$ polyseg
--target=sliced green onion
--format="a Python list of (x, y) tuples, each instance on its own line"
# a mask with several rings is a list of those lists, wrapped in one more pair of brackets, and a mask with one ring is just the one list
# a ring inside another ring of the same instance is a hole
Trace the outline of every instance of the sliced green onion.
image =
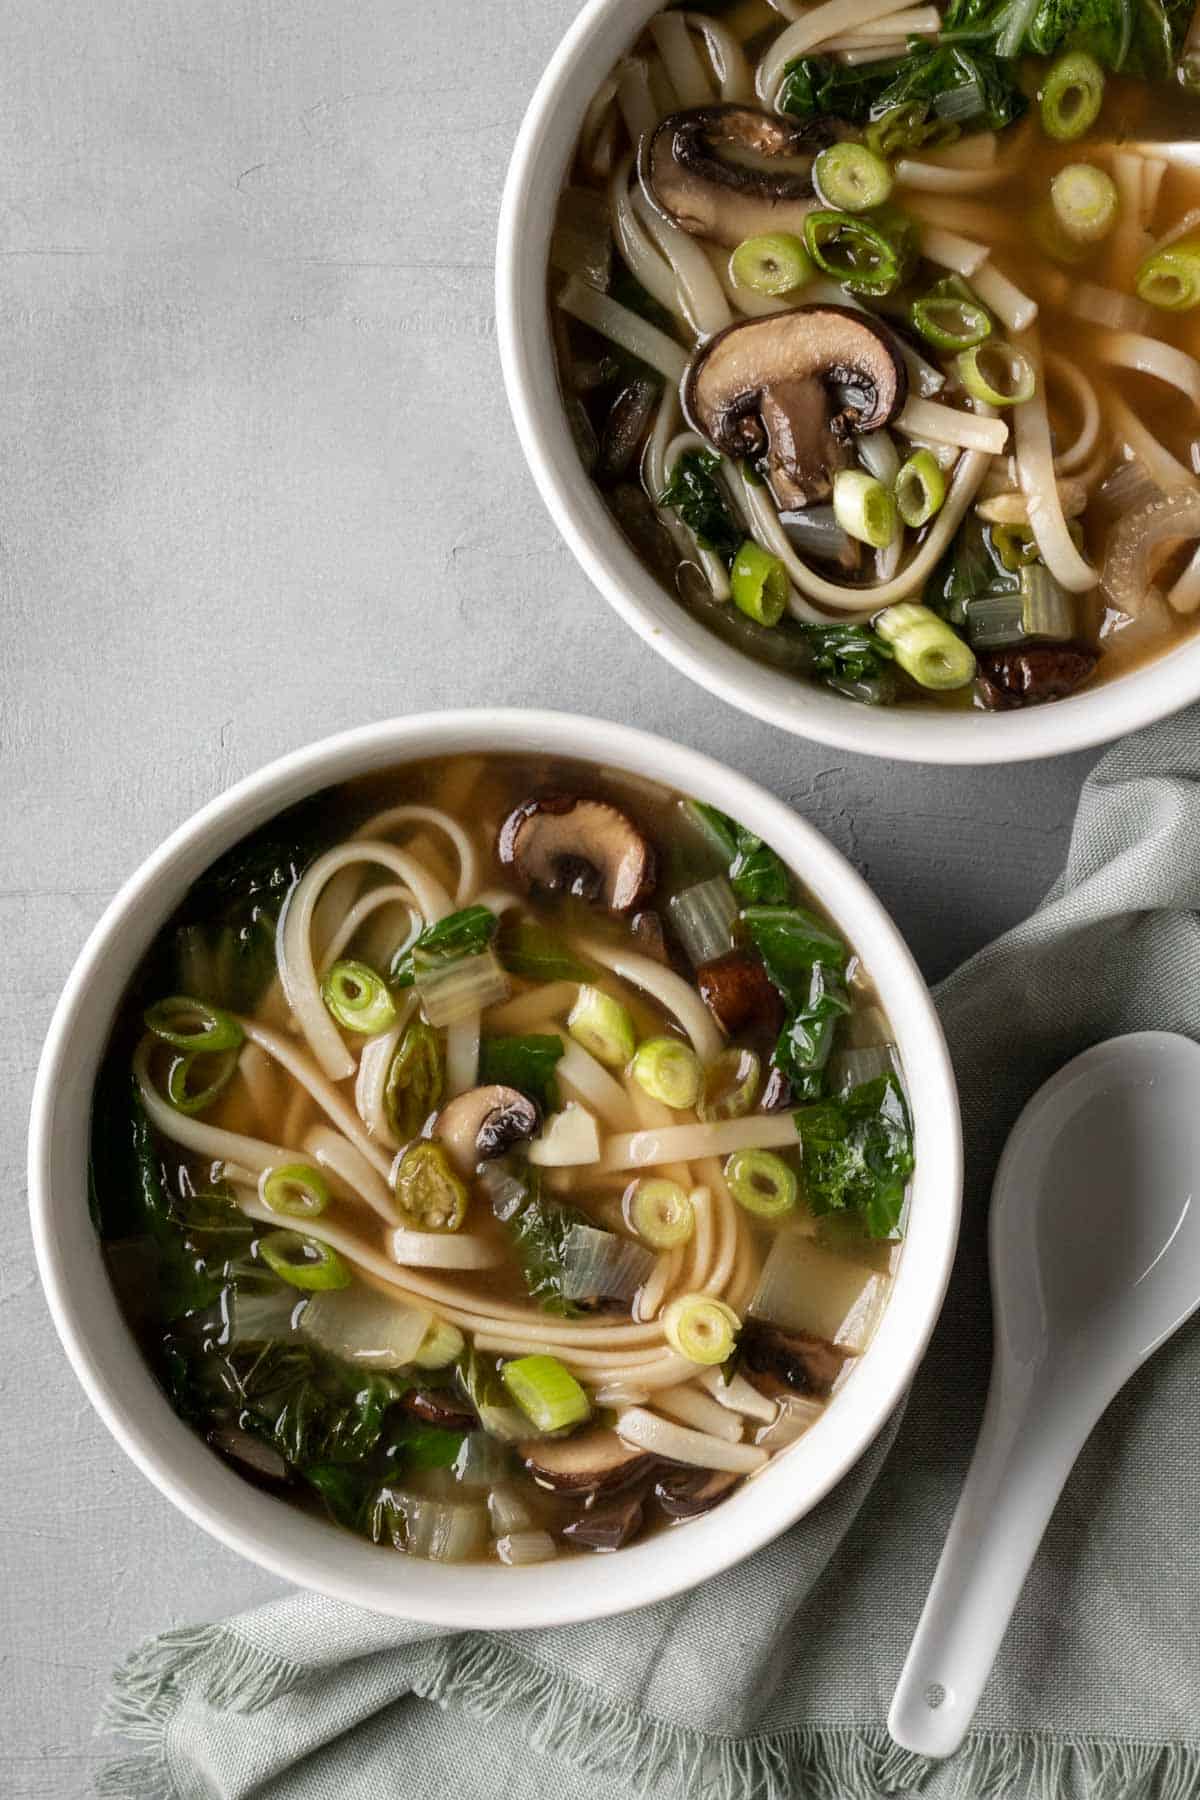
[(572, 1037), (602, 1063), (611, 1068), (623, 1067), (632, 1059), (636, 1046), (636, 1034), (632, 1017), (622, 1004), (598, 988), (585, 984), (580, 986), (576, 1002), (567, 1018), (567, 1027)]
[(417, 1135), (441, 1103), (445, 1082), (443, 1053), (437, 1032), (423, 1019), (415, 1018), (409, 1024), (393, 1055), (386, 1079), (384, 1094), (384, 1112), (391, 1130), (400, 1142), (405, 1142)]
[(654, 1249), (671, 1249), (690, 1241), (695, 1229), (695, 1210), (690, 1196), (679, 1183), (665, 1178), (649, 1177), (632, 1182), (623, 1196), (623, 1215), (631, 1230)]
[(788, 233), (768, 233), (747, 238), (734, 250), (731, 260), (731, 273), (736, 284), (767, 295), (774, 296), (790, 292), (806, 284), (814, 274), (813, 263), (801, 238)]
[(1073, 238), (1066, 233), (1050, 200), (1046, 199), (1034, 207), (1029, 215), (1029, 227), (1034, 243), (1047, 256), (1069, 268), (1086, 261), (1093, 253), (1093, 246)]
[(1182, 55), (1177, 66), (1176, 75), (1179, 84), (1190, 94), (1200, 94), (1200, 51), (1192, 50)]
[(522, 1357), (502, 1364), (500, 1370), (501, 1380), (512, 1398), (540, 1432), (555, 1432), (586, 1421), (590, 1415), (590, 1405), (586, 1392), (564, 1364), (553, 1356), (538, 1354)]
[(704, 1088), (697, 1107), (699, 1118), (707, 1122), (743, 1117), (751, 1111), (758, 1096), (761, 1070), (760, 1059), (753, 1050), (732, 1046), (724, 1051), (705, 1069)]
[(886, 547), (894, 538), (898, 528), (897, 509), (893, 496), (881, 482), (861, 470), (839, 470), (833, 478), (833, 505), (836, 521), (849, 536), (877, 548)]
[(893, 183), (891, 170), (882, 156), (866, 144), (847, 142), (829, 146), (818, 154), (812, 169), (816, 190), (827, 206), (853, 213), (863, 212), (880, 206), (889, 198)]
[(688, 1294), (672, 1300), (664, 1311), (662, 1322), (667, 1341), (679, 1354), (696, 1363), (710, 1366), (726, 1362), (733, 1351), (741, 1323), (737, 1314), (723, 1302), (701, 1294)]
[(1116, 222), (1120, 207), (1120, 198), (1115, 182), (1104, 170), (1087, 163), (1071, 163), (1060, 169), (1052, 179), (1050, 192), (1053, 211), (1064, 233), (1073, 240), (1089, 245), (1097, 243), (1109, 234)]
[(1030, 400), (1037, 390), (1036, 372), (1026, 355), (1003, 339), (995, 338), (957, 354), (955, 361), (959, 377), (967, 391), (973, 398), (994, 406), (1007, 406)]
[(894, 484), (894, 496), (897, 509), (904, 523), (914, 529), (925, 525), (938, 513), (944, 503), (946, 487), (943, 471), (930, 451), (922, 448), (908, 458), (902, 466)]
[(1087, 52), (1073, 50), (1059, 57), (1047, 72), (1040, 98), (1041, 121), (1047, 135), (1059, 141), (1072, 141), (1087, 132), (1096, 121), (1102, 106), (1106, 77), (1100, 63)]
[(171, 996), (152, 1005), (143, 1016), (146, 1028), (163, 1042), (185, 1052), (216, 1052), (236, 1049), (243, 1043), (243, 1028), (232, 1015), (212, 1005), (183, 996)]
[(747, 1211), (761, 1218), (778, 1218), (792, 1211), (797, 1201), (798, 1183), (795, 1172), (781, 1157), (767, 1150), (744, 1149), (731, 1154), (724, 1165), (725, 1179), (735, 1200)]
[(455, 1171), (443, 1146), (434, 1140), (422, 1140), (410, 1146), (402, 1157), (396, 1178), (396, 1197), (402, 1225), (410, 1229), (440, 1232), (457, 1232), (464, 1224), (468, 1203), (468, 1191)]
[(1162, 309), (1179, 312), (1190, 310), (1200, 304), (1200, 237), (1188, 235), (1150, 254), (1140, 265), (1135, 276), (1135, 291), (1143, 301)]
[(326, 1244), (291, 1230), (281, 1229), (269, 1233), (257, 1243), (258, 1254), (273, 1272), (296, 1288), (308, 1291), (341, 1289), (350, 1285), (353, 1276), (340, 1256)]
[(342, 959), (334, 964), (322, 982), (322, 996), (329, 1011), (340, 1026), (356, 1034), (374, 1036), (390, 1028), (396, 1017), (395, 1003), (385, 982), (366, 963)]
[(1035, 563), (1023, 568), (1020, 573), (1023, 628), (1028, 637), (1064, 642), (1071, 640), (1076, 635), (1073, 599), (1042, 563)]
[(760, 624), (770, 627), (777, 625), (786, 607), (788, 592), (788, 578), (783, 563), (751, 538), (743, 542), (731, 567), (730, 575), (733, 601), (740, 611)]
[(936, 283), (929, 293), (913, 303), (909, 311), (909, 318), (915, 329), (937, 348), (946, 351), (956, 351), (969, 348), (986, 340), (994, 330), (991, 315), (962, 278), (953, 275)]
[(1038, 560), (1039, 554), (1036, 541), (1028, 528), (1014, 525), (994, 524), (987, 529), (991, 545), (1005, 570), (1010, 573), (1017, 573), (1025, 566)]
[[(213, 1103), (229, 1082), (237, 1068), (238, 1052), (233, 1049), (214, 1053), (194, 1052), (178, 1055), (172, 1059), (168, 1072), (166, 1085), (168, 1100), (178, 1112), (188, 1116), (200, 1113)], [(195, 1085), (197, 1078), (203, 1085)]]
[(892, 647), (896, 661), (921, 686), (937, 691), (953, 689), (964, 686), (974, 678), (976, 667), (974, 655), (966, 643), (940, 617), (919, 603), (901, 602), (882, 611), (873, 621), (876, 634)]
[(805, 244), (819, 269), (854, 293), (881, 296), (891, 293), (905, 279), (911, 259), (912, 242), (907, 220), (888, 219), (889, 228), (867, 216), (832, 210), (814, 210), (805, 217)]
[(675, 1110), (686, 1110), (697, 1105), (703, 1086), (703, 1070), (695, 1050), (680, 1040), (663, 1036), (646, 1040), (637, 1050), (630, 1069), (633, 1077), (646, 1094)]
[(941, 119), (929, 120), (929, 104), (926, 100), (896, 104), (869, 124), (864, 134), (866, 146), (882, 157), (892, 158), (912, 150), (941, 148), (957, 140), (961, 134), (959, 124)]
[(317, 1216), (324, 1212), (330, 1203), (331, 1197), (329, 1186), (321, 1171), (310, 1165), (298, 1163), (278, 1166), (263, 1172), (259, 1184), (260, 1199), (269, 1210), (282, 1215), (300, 1218)]
[(444, 1368), (458, 1361), (465, 1349), (464, 1335), (457, 1327), (436, 1317), (428, 1328), (412, 1360), (415, 1366), (430, 1369)]

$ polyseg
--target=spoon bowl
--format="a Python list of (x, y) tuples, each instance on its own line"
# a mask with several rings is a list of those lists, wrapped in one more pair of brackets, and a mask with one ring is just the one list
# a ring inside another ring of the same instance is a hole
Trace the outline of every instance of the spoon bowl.
[(994, 1322), (993, 1374), (979, 1440), (930, 1593), (889, 1713), (889, 1730), (901, 1746), (931, 1756), (947, 1756), (957, 1749), (967, 1729), (1037, 1548), (1067, 1475), (1101, 1413), (1132, 1374), (1200, 1306), (1200, 1205), (1192, 1204), (1200, 1178), (1200, 1046), (1175, 1033), (1141, 1032), (1101, 1043), (1070, 1062), (1033, 1095), (1012, 1130), (994, 1180), (989, 1242)]

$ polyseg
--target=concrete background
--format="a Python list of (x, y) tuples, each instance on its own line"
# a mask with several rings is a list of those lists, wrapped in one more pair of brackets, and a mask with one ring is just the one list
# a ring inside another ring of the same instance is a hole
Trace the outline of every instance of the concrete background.
[(0, 1080), (0, 1443), (0, 1792), (11, 1800), (78, 1800), (106, 1751), (91, 1732), (109, 1667), (143, 1635), (265, 1599), (278, 1585), (202, 1538), (134, 1472), (93, 1417), (61, 1355), (36, 1284), (23, 1214), (25, 1124), (36, 1059), (55, 995), (106, 897), (173, 825), (247, 771), (303, 741), (399, 711), (459, 703), (548, 704), (628, 720), (712, 751), (782, 794), (830, 835), (872, 881), (934, 979), (1034, 905), (1058, 870), (1087, 757), (978, 773), (883, 765), (808, 747), (731, 711), (675, 675), (608, 612), (557, 540), (527, 475), (506, 411), (495, 353), (491, 282), (494, 221), (508, 152), (535, 79), (576, 9), (575, 0), (531, 0), (479, 10), (460, 0), (100, 0), (7, 0), (0, 25)]

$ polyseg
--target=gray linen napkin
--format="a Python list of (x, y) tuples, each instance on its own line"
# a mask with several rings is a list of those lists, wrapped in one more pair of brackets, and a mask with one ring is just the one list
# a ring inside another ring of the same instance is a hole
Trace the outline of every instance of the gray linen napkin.
[(101, 1777), (101, 1792), (125, 1800), (367, 1800), (442, 1792), (456, 1800), (613, 1799), (638, 1793), (709, 1800), (852, 1800), (913, 1791), (965, 1800), (1193, 1800), (1200, 1791), (1200, 1457), (1194, 1421), (1199, 1328), (1181, 1331), (1118, 1397), (1084, 1449), (1040, 1551), (967, 1745), (950, 1762), (935, 1766), (892, 1746), (882, 1722), (958, 1493), (986, 1391), (990, 1337), (984, 1240), (989, 1181), (1006, 1132), (1028, 1095), (1064, 1060), (1109, 1034), (1150, 1027), (1200, 1032), (1200, 710), (1166, 721), (1109, 752), (1084, 786), (1066, 870), (1036, 914), (949, 977), (937, 995), (962, 1090), (969, 1170), (962, 1245), (946, 1309), (906, 1410), (837, 1490), (810, 1516), (751, 1560), (682, 1598), (602, 1623), (531, 1633), (445, 1635), (300, 1593), (220, 1625), (173, 1633), (141, 1648), (118, 1673), (106, 1723), (135, 1747)]

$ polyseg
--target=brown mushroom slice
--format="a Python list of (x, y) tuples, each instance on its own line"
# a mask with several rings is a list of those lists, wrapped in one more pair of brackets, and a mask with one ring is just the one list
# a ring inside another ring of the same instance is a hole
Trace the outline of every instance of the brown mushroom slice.
[(823, 1397), (829, 1393), (847, 1358), (847, 1353), (820, 1337), (802, 1331), (788, 1332), (751, 1318), (745, 1324), (739, 1339), (742, 1369), (762, 1392), (776, 1397), (783, 1390)]
[(774, 1036), (782, 1028), (784, 1013), (782, 1000), (761, 962), (747, 952), (734, 950), (701, 965), (696, 972), (696, 982), (701, 997), (719, 1025), (731, 1036), (751, 1027), (757, 1027)]
[(653, 847), (625, 813), (610, 803), (564, 794), (550, 794), (530, 799), (510, 813), (499, 834), (498, 853), (501, 863), (514, 868), (526, 889), (541, 888), (603, 903), (612, 913), (628, 913), (644, 903), (654, 888), (656, 871)]
[(903, 407), (907, 391), (906, 368), (894, 338), (887, 329), (863, 313), (833, 305), (811, 305), (733, 324), (715, 335), (692, 358), (683, 385), (683, 406), (689, 420), (723, 455), (750, 459), (766, 478), (781, 509), (800, 508), (830, 496), (833, 473), (846, 462), (849, 434), (870, 432), (886, 426)]
[(691, 1518), (709, 1510), (727, 1496), (743, 1477), (737, 1474), (694, 1468), (679, 1467), (665, 1470), (656, 1481), (654, 1495), (659, 1506), (668, 1517), (675, 1519)]
[(1065, 697), (1086, 680), (1095, 669), (1098, 659), (1097, 653), (1086, 647), (1074, 645), (1034, 645), (1027, 648), (986, 652), (981, 655), (979, 688), (985, 703), (994, 710), (1045, 703)]
[(563, 1539), (579, 1547), (602, 1553), (609, 1553), (621, 1548), (640, 1531), (644, 1519), (642, 1494), (628, 1493), (598, 1507), (591, 1507), (562, 1528)]
[(399, 1404), (404, 1411), (425, 1423), (453, 1431), (467, 1432), (477, 1429), (479, 1421), (466, 1403), (451, 1389), (410, 1389), (400, 1397)]
[(448, 1103), (438, 1115), (434, 1130), (461, 1175), (470, 1175), (481, 1161), (491, 1160), (503, 1154), (515, 1144), (533, 1138), (541, 1128), (541, 1111), (532, 1099), (517, 1089), (499, 1084), (490, 1084), (468, 1090)]
[(593, 1427), (563, 1439), (533, 1440), (518, 1447), (529, 1473), (539, 1485), (561, 1493), (609, 1493), (627, 1486), (652, 1467), (654, 1458), (624, 1444), (615, 1431), (605, 1427)]
[(773, 231), (802, 231), (804, 217), (813, 205), (812, 165), (818, 152), (842, 133), (833, 121), (794, 121), (742, 104), (718, 104), (687, 109), (667, 116), (643, 141), (638, 171), (644, 190), (657, 208), (683, 230), (733, 248), (750, 236)]

